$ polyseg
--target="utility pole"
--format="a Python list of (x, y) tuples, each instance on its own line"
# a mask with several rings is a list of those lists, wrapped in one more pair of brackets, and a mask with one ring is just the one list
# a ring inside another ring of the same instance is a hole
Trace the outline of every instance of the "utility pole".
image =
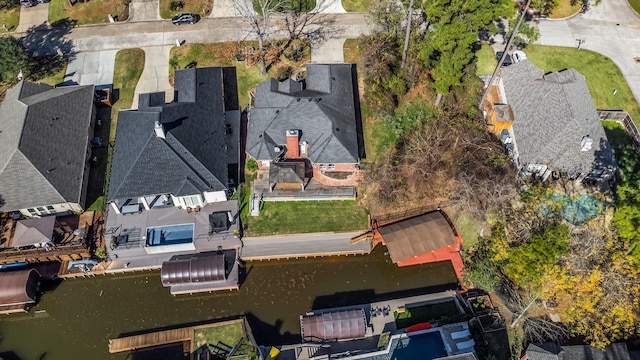
[(407, 54), (409, 43), (410, 38), (411, 26), (413, 14), (413, 10), (414, 0), (410, 0), (408, 15), (406, 31), (402, 58), (401, 63), (401, 68), (405, 68)]
[(517, 35), (520, 26), (530, 6), (531, 0), (528, 0), (526, 5), (520, 16), (520, 17), (506, 45), (503, 54), (498, 63), (493, 73), (480, 101), (479, 105), (479, 109), (483, 111), (483, 104), (490, 89), (495, 79), (496, 75), (501, 68), (504, 60), (510, 47), (512, 42)]

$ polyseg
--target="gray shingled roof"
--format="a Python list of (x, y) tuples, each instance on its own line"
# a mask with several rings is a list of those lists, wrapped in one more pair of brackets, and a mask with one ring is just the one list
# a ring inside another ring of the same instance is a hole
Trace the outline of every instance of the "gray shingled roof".
[(540, 344), (531, 344), (527, 347), (526, 354), (529, 360), (630, 360), (630, 356), (626, 344), (622, 343), (615, 343), (606, 347), (604, 351), (597, 348), (586, 345), (570, 346), (562, 346), (552, 343), (542, 343)]
[(0, 195), (5, 202), (0, 211), (8, 211), (67, 202), (77, 203), (81, 205), (83, 181), (86, 159), (89, 143), (89, 127), (92, 121), (94, 92), (94, 86), (72, 86), (55, 88), (51, 86), (23, 81), (7, 91), (0, 109)]
[(307, 68), (306, 89), (302, 89), (300, 84), (289, 79), (279, 83), (274, 78), (257, 85), (255, 107), (251, 109), (247, 139), (247, 153), (256, 160), (273, 160), (279, 155), (274, 150), (275, 145), (286, 145), (286, 131), (293, 129), (301, 130), (300, 142), (305, 141), (309, 144), (308, 158), (315, 163), (359, 163), (360, 153), (358, 136), (357, 101), (353, 85), (355, 73), (351, 64), (308, 64)]
[[(589, 173), (593, 167), (611, 167), (616, 170), (617, 165), (594, 105), (584, 77), (574, 69), (570, 69), (547, 74), (527, 60), (502, 68), (502, 80), (507, 103), (511, 105), (515, 116), (513, 131), (521, 165), (534, 164), (543, 164), (554, 170), (582, 173)], [(593, 145), (590, 151), (581, 151), (581, 141), (587, 134), (593, 139)]]
[[(228, 180), (227, 143), (239, 141), (239, 134), (225, 134), (225, 111), (239, 110), (235, 68), (211, 67), (176, 71), (175, 81), (176, 99), (172, 103), (164, 104), (164, 93), (140, 94), (139, 110), (120, 111), (108, 194), (108, 200), (170, 193), (177, 196), (191, 195), (208, 191), (226, 190)], [(166, 138), (162, 139), (155, 135), (154, 126), (157, 121), (165, 128)]]

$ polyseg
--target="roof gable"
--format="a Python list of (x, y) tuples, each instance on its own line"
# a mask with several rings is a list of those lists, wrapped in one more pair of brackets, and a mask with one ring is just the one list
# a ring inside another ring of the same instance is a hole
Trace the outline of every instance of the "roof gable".
[[(354, 76), (351, 64), (308, 64), (307, 69), (306, 89), (292, 85), (291, 80), (286, 80), (282, 84), (271, 78), (257, 86), (255, 107), (251, 110), (247, 142), (247, 153), (258, 160), (271, 160), (279, 155), (270, 149), (275, 145), (286, 145), (286, 131), (292, 129), (301, 130), (300, 142), (306, 141), (309, 146), (308, 158), (315, 163), (358, 163), (359, 157), (358, 122), (355, 105), (356, 100), (353, 86)], [(276, 143), (270, 145), (269, 139)]]
[[(541, 70), (528, 61), (524, 60), (503, 69), (502, 79), (506, 101), (511, 107), (514, 115), (513, 130), (521, 164), (545, 164), (552, 170), (575, 172), (589, 172), (594, 166), (594, 162), (599, 162), (601, 167), (618, 168), (594, 105), (584, 77), (574, 69), (570, 69), (544, 75)], [(590, 151), (581, 151), (582, 140), (587, 135), (593, 139), (593, 145)]]
[[(179, 196), (210, 191), (225, 191), (228, 178), (227, 152), (230, 147), (226, 141), (239, 141), (239, 134), (226, 135), (226, 122), (225, 111), (238, 110), (236, 90), (235, 68), (211, 68), (187, 69), (176, 72), (176, 100), (168, 104), (159, 104), (152, 94), (146, 94), (143, 108), (137, 110), (121, 111), (119, 117), (108, 199), (112, 199), (169, 193)], [(156, 123), (160, 124), (165, 135), (162, 139), (156, 135), (154, 130)]]

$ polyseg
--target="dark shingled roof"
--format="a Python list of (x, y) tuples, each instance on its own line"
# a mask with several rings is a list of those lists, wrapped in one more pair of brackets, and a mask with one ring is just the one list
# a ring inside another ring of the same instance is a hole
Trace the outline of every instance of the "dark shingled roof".
[[(239, 133), (226, 134), (225, 112), (239, 110), (235, 68), (212, 67), (177, 70), (175, 78), (176, 97), (173, 103), (164, 104), (164, 93), (140, 94), (139, 110), (120, 111), (119, 115), (108, 196), (108, 200), (169, 193), (178, 196), (190, 195), (210, 191), (219, 191), (227, 189), (228, 175), (227, 149), (238, 148), (229, 144), (239, 141)], [(156, 122), (162, 125), (165, 133), (165, 139), (156, 136), (154, 129)]]
[(303, 183), (305, 178), (305, 163), (300, 161), (301, 162), (273, 162), (269, 169), (269, 181), (271, 184), (278, 183)]
[(68, 202), (80, 204), (83, 198), (83, 181), (89, 144), (89, 129), (94, 113), (94, 86), (71, 86), (54, 88), (52, 86), (21, 81), (7, 92), (0, 108), (0, 195), (4, 201), (0, 210), (7, 211)]
[(451, 245), (456, 244), (456, 237), (454, 231), (448, 221), (440, 211), (434, 211), (378, 227), (378, 231), (384, 240), (391, 258), (394, 263)]
[[(502, 69), (502, 79), (506, 101), (511, 107), (514, 114), (513, 131), (521, 165), (534, 164), (545, 164), (552, 170), (589, 173), (593, 167), (617, 169), (617, 165), (592, 99), (584, 77), (573, 68), (554, 73), (545, 74), (527, 59)], [(593, 140), (591, 151), (581, 151), (582, 140), (588, 134)]]
[(561, 346), (554, 343), (541, 343), (539, 344), (531, 344), (527, 347), (526, 354), (529, 360), (630, 360), (630, 356), (625, 343), (615, 343), (606, 347), (604, 351), (597, 348), (586, 345), (572, 346)]
[(300, 142), (306, 141), (309, 145), (308, 158), (315, 163), (358, 163), (361, 156), (359, 116), (357, 109), (357, 89), (354, 89), (355, 69), (351, 64), (308, 64), (307, 68), (306, 89), (303, 90), (301, 84), (289, 79), (282, 82), (271, 79), (257, 85), (255, 107), (251, 109), (247, 139), (247, 153), (256, 160), (274, 160), (280, 153), (274, 151), (274, 147), (286, 145), (286, 131), (293, 129), (301, 130)]

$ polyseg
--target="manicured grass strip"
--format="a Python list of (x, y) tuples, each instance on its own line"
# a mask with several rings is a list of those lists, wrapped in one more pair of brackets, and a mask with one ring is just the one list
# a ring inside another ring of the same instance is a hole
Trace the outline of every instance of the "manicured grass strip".
[[(0, 13), (0, 34), (8, 32), (15, 31), (15, 30), (19, 23), (20, 11), (20, 6), (17, 5), (9, 9), (1, 10)], [(5, 25), (6, 29), (2, 27), (2, 25)]]
[(258, 217), (248, 217), (247, 231), (245, 235), (252, 236), (302, 233), (359, 230), (367, 228), (367, 215), (364, 209), (355, 201), (291, 201), (289, 202), (265, 202)]
[(359, 64), (361, 61), (360, 51), (359, 47), (360, 41), (359, 39), (346, 39), (343, 46), (344, 55), (344, 59), (345, 63), (352, 63)]
[(123, 0), (93, 0), (86, 2), (75, 2), (72, 7), (67, 0), (51, 0), (49, 7), (49, 21), (52, 26), (81, 25), (90, 24), (109, 23), (108, 16), (110, 14), (115, 17), (122, 17), (125, 7)]
[(585, 77), (595, 105), (599, 109), (619, 109), (629, 112), (636, 123), (640, 122), (640, 108), (619, 68), (606, 56), (583, 49), (535, 45), (530, 45), (524, 50), (529, 60), (546, 72), (562, 70), (568, 68), (574, 68)]
[(495, 54), (492, 47), (487, 44), (482, 44), (481, 48), (476, 52), (477, 62), (476, 75), (491, 75), (495, 69), (497, 62), (495, 59)]
[[(189, 12), (201, 15), (203, 17), (208, 16), (211, 12), (213, 0), (159, 0), (159, 9), (161, 18), (168, 19), (172, 18), (173, 16), (177, 14)], [(176, 2), (176, 1), (181, 3), (182, 7), (172, 10), (171, 7), (172, 3)]]
[(344, 9), (348, 12), (368, 12), (370, 9), (372, 5), (373, 1), (371, 0), (342, 0), (342, 5)]
[(628, 2), (635, 11), (640, 15), (640, 0), (628, 0)]
[(573, 0), (560, 0), (557, 7), (550, 12), (549, 17), (557, 19), (561, 18), (565, 18), (575, 14), (581, 9), (582, 5), (582, 0), (574, 0), (575, 3), (572, 6), (571, 1)]
[[(111, 109), (110, 119), (103, 118), (99, 118), (102, 127), (109, 129), (109, 144), (112, 144), (115, 140), (118, 112), (120, 110), (129, 109), (132, 104), (136, 86), (144, 68), (145, 58), (145, 54), (142, 49), (137, 48), (133, 49), (126, 49), (118, 51), (115, 59), (113, 85), (114, 93), (117, 93), (117, 98)], [(89, 207), (90, 210), (104, 210), (105, 206), (105, 193), (96, 199)], [(108, 181), (112, 157), (112, 147), (108, 146), (107, 162), (106, 167), (106, 178), (104, 192), (108, 191)], [(98, 157), (98, 161), (104, 161), (104, 158)], [(97, 186), (101, 184), (91, 184)]]

